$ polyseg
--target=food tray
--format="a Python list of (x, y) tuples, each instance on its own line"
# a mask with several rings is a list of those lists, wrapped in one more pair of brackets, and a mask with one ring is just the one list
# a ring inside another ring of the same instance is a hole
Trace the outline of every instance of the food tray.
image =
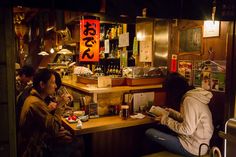
[[(98, 82), (97, 78), (91, 78), (87, 77), (77, 76), (77, 82), (87, 84), (97, 84)], [(125, 79), (126, 78), (120, 77), (116, 78), (112, 78), (112, 86), (120, 86), (125, 85), (126, 82)]]
[(164, 82), (164, 78), (160, 77), (161, 78), (126, 78), (126, 83), (128, 86), (132, 86), (145, 85), (151, 85), (162, 84)]

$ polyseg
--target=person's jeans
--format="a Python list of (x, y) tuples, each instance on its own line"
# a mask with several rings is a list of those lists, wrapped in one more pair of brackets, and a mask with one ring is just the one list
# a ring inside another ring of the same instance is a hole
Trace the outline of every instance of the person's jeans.
[(167, 149), (168, 151), (185, 156), (186, 157), (193, 157), (196, 155), (193, 155), (184, 149), (179, 140), (177, 136), (172, 135), (152, 128), (149, 128), (145, 133), (148, 138), (154, 142), (157, 143)]

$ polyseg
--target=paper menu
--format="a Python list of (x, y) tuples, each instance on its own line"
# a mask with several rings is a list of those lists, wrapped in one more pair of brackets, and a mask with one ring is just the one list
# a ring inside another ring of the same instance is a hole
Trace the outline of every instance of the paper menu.
[(154, 100), (154, 92), (147, 92), (143, 93), (134, 93), (133, 96), (133, 109), (134, 113), (140, 112), (141, 111), (145, 109), (146, 108), (147, 108), (149, 102), (153, 102)]
[(98, 88), (110, 88), (112, 85), (112, 78), (109, 76), (101, 76), (99, 77), (98, 78)]

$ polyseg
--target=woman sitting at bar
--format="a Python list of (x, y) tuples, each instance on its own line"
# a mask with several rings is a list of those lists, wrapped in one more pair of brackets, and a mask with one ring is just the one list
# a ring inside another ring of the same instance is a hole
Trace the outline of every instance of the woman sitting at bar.
[[(45, 102), (47, 103), (49, 108), (51, 111), (51, 113), (54, 113), (58, 104), (62, 104), (59, 106), (66, 106), (68, 107), (61, 108), (65, 110), (65, 108), (70, 108), (69, 106), (65, 105), (66, 104), (71, 104), (73, 100), (73, 96), (70, 94), (63, 95), (53, 94), (54, 95), (50, 95), (45, 98)], [(20, 114), (24, 103), (26, 99), (30, 94), (30, 93), (33, 88), (33, 84), (27, 86), (19, 95), (17, 99), (16, 108), (16, 127), (18, 131), (19, 125)], [(60, 88), (62, 83), (61, 79), (60, 74), (55, 71), (52, 71), (55, 76), (55, 82), (57, 87), (56, 88), (56, 93)]]
[(79, 145), (75, 142), (73, 140), (70, 133), (62, 127), (61, 122), (61, 113), (62, 109), (58, 105), (53, 115), (44, 98), (54, 94), (57, 87), (54, 72), (50, 70), (45, 68), (46, 69), (40, 69), (35, 75), (33, 81), (33, 88), (30, 92), (30, 96), (27, 97), (24, 103), (21, 113), (20, 117), (19, 130), (19, 156), (25, 156), (23, 157), (34, 156), (42, 157), (45, 156), (69, 156), (74, 153), (74, 150), (78, 149)]
[[(146, 136), (153, 141), (158, 144), (162, 146), (169, 151), (178, 154), (188, 157), (197, 156), (199, 152), (199, 148), (202, 143), (209, 144), (211, 138), (214, 130), (212, 120), (212, 116), (210, 111), (208, 105), (212, 97), (212, 93), (201, 88), (196, 88), (189, 86), (188, 82), (184, 77), (177, 73), (171, 73), (167, 78), (164, 86), (166, 90), (167, 94), (167, 99), (172, 99), (172, 103), (179, 109), (179, 111), (169, 108), (164, 109), (168, 112), (163, 113), (162, 116), (156, 118), (156, 120), (159, 120), (162, 125), (167, 126), (167, 129), (171, 130), (166, 132), (160, 130), (151, 128), (146, 131)], [(201, 155), (207, 153), (207, 148), (203, 146)]]

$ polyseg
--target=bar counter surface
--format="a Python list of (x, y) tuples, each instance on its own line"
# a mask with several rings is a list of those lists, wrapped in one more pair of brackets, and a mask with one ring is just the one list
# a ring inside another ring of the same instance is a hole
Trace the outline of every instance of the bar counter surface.
[(151, 89), (155, 89), (162, 88), (162, 84), (153, 85), (149, 85), (131, 86), (117, 86), (109, 88), (98, 88), (96, 84), (91, 84), (85, 85), (87, 84), (78, 83), (74, 80), (70, 79), (62, 79), (62, 84), (71, 88), (73, 88), (87, 93), (94, 94), (108, 93), (113, 92), (129, 91), (136, 90)]
[(86, 93), (92, 96), (93, 102), (97, 103), (98, 101), (98, 94), (110, 93), (121, 92), (129, 92), (145, 90), (152, 90), (152, 91), (157, 89), (161, 89), (162, 88), (162, 84), (151, 85), (147, 85), (131, 86), (118, 86), (107, 88), (99, 88), (98, 89), (97, 84), (89, 84), (77, 83), (75, 80), (71, 79), (62, 79), (62, 84), (67, 87)]
[(141, 119), (136, 119), (128, 118), (127, 120), (123, 120), (121, 117), (117, 116), (107, 116), (105, 117), (100, 117), (98, 118), (90, 119), (86, 122), (83, 122), (82, 128), (78, 128), (76, 127), (77, 123), (70, 123), (64, 118), (62, 118), (62, 122), (64, 126), (65, 127), (70, 130), (73, 135), (80, 135), (98, 132), (101, 131), (105, 131), (115, 129), (124, 128), (133, 126), (137, 126), (147, 124), (158, 123), (152, 119), (151, 118), (146, 116), (145, 118)]

